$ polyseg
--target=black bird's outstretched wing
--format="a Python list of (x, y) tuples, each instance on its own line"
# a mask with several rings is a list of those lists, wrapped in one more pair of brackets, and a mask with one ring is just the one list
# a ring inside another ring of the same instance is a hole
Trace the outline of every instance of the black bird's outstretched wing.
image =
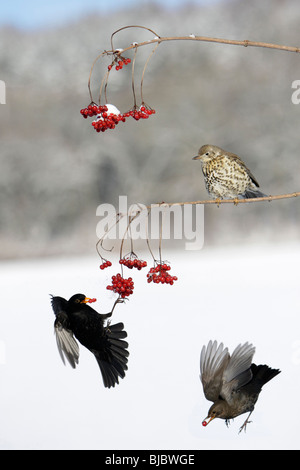
[(78, 363), (79, 355), (79, 347), (77, 342), (74, 337), (72, 330), (70, 328), (68, 317), (66, 311), (67, 302), (66, 299), (57, 296), (55, 297), (52, 296), (51, 300), (51, 304), (56, 318), (54, 324), (54, 330), (58, 349), (61, 359), (65, 365), (65, 357), (74, 369)]
[(104, 386), (108, 388), (114, 387), (116, 383), (118, 384), (119, 377), (124, 378), (127, 367), (129, 353), (127, 349), (129, 344), (124, 340), (127, 336), (123, 323), (116, 323), (118, 324), (106, 326), (103, 341), (103, 349), (99, 350), (91, 350), (95, 356), (99, 366), (102, 375)]
[(105, 387), (109, 388), (114, 386), (119, 383), (119, 377), (124, 378), (129, 355), (128, 348), (128, 343), (124, 340), (127, 336), (123, 323), (104, 326), (104, 319), (110, 317), (112, 312), (104, 315), (99, 313), (86, 304), (86, 297), (79, 293), (67, 300), (61, 297), (52, 297), (51, 302), (54, 313), (56, 317), (54, 325), (57, 344), (61, 359), (65, 364), (65, 357), (74, 369), (78, 363), (79, 353), (79, 347), (76, 339), (84, 346), (93, 353), (99, 365), (103, 381)]

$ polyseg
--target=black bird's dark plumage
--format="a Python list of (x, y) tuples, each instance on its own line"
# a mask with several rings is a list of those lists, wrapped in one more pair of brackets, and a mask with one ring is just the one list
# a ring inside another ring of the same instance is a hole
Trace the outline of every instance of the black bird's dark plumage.
[(78, 363), (79, 355), (79, 348), (76, 339), (84, 346), (93, 353), (99, 365), (105, 387), (114, 387), (120, 377), (124, 379), (129, 355), (128, 349), (128, 343), (124, 340), (127, 336), (123, 323), (119, 323), (112, 325), (105, 325), (105, 320), (111, 317), (114, 308), (107, 314), (101, 314), (97, 312), (85, 303), (89, 300), (82, 294), (76, 294), (68, 300), (57, 296), (52, 296), (51, 303), (56, 318), (54, 324), (55, 334), (58, 348), (61, 358), (65, 364), (65, 357), (74, 369)]

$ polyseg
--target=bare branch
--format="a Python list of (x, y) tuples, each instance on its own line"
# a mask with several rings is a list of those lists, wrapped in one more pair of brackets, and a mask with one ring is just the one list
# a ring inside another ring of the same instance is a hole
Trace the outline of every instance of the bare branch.
[(177, 206), (175, 205), (181, 206), (185, 205), (210, 204), (215, 204), (217, 205), (230, 203), (236, 205), (246, 203), (251, 203), (276, 200), (292, 198), (300, 196), (300, 192), (291, 193), (279, 195), (273, 195), (263, 197), (238, 199), (239, 198), (231, 199), (217, 199), (203, 200), (183, 202), (166, 203), (166, 202), (161, 203), (157, 203), (146, 206), (149, 210), (156, 207), (160, 207), (162, 204), (168, 206)]
[[(141, 42), (132, 44), (123, 50), (123, 52), (133, 49), (135, 47), (139, 47), (155, 43), (159, 43), (169, 41), (179, 41), (177, 40), (186, 41), (192, 41), (209, 42), (222, 44), (235, 45), (247, 47), (257, 47), (266, 48), (299, 53), (300, 51), (300, 47), (281, 45), (256, 41), (244, 40), (233, 40), (220, 38), (216, 38), (201, 36), (197, 36), (191, 35), (189, 36), (160, 37), (158, 36), (151, 40)], [(107, 52), (114, 52), (113, 50)]]

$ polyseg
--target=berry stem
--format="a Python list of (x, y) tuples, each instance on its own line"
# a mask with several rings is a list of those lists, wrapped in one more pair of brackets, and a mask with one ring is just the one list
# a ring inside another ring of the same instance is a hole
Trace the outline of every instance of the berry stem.
[(144, 105), (143, 92), (143, 84), (145, 72), (147, 67), (150, 60), (150, 59), (156, 50), (160, 43), (158, 42), (153, 49), (147, 59), (142, 73), (141, 83), (140, 87), (141, 99), (142, 105)]
[(135, 62), (138, 48), (136, 46), (134, 53), (134, 57), (132, 63), (132, 88), (134, 104), (133, 107), (135, 110), (137, 106), (136, 103), (135, 85), (134, 82), (134, 72)]
[(123, 27), (122, 27), (112, 33), (111, 38), (111, 47), (112, 51), (114, 51), (113, 40), (114, 35), (123, 30), (130, 28), (139, 28), (144, 29), (150, 32), (157, 38), (160, 36), (156, 33), (156, 32), (149, 28), (144, 26), (138, 25), (128, 25)]

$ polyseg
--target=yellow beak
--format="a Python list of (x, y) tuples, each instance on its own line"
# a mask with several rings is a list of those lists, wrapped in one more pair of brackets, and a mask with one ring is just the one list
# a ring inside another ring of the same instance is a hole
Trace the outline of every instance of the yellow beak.
[(202, 421), (202, 425), (204, 426), (208, 426), (206, 425), (209, 424), (215, 417), (216, 416), (212, 416), (210, 417), (204, 418), (206, 419)]

